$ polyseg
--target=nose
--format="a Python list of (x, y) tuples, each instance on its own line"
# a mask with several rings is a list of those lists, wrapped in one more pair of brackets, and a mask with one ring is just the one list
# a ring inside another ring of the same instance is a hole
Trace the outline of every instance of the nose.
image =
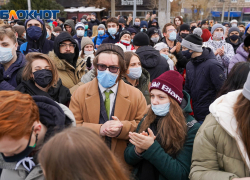
[(158, 101), (157, 98), (153, 97), (155, 98), (151, 98), (151, 104), (156, 105), (158, 105)]
[(70, 49), (69, 45), (66, 45), (66, 50), (69, 51)]

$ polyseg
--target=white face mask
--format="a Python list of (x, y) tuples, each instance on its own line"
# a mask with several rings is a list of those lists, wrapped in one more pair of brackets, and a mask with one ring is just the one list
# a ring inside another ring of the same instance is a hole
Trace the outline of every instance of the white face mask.
[(232, 26), (233, 27), (237, 27), (237, 24), (233, 23)]
[(222, 32), (214, 32), (213, 37), (213, 39), (218, 40), (222, 40), (222, 39), (224, 35), (224, 33)]
[(83, 30), (77, 30), (77, 36), (79, 37), (83, 37), (85, 33), (85, 31)]
[(84, 54), (86, 55), (90, 55), (93, 54), (93, 51), (88, 51), (84, 50)]

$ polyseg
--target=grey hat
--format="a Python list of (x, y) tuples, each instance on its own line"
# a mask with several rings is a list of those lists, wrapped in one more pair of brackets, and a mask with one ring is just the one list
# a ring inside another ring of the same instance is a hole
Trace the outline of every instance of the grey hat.
[(203, 39), (201, 38), (202, 32), (203, 31), (199, 28), (195, 28), (193, 32), (193, 34), (189, 34), (184, 40), (183, 38), (181, 45), (195, 52), (203, 52), (202, 46), (203, 42)]
[(228, 34), (229, 36), (231, 32), (236, 31), (239, 33), (240, 33), (240, 31), (238, 27), (231, 27), (228, 32)]
[(106, 28), (104, 24), (99, 24), (98, 29), (99, 31), (99, 28), (103, 28), (105, 32), (106, 30)]
[(250, 99), (250, 73), (249, 73), (246, 81), (244, 85), (242, 93), (246, 99), (247, 98), (249, 101)]
[(222, 24), (221, 24), (217, 24), (213, 25), (211, 30), (211, 34), (213, 34), (214, 31), (218, 28), (222, 28), (224, 32), (224, 29)]

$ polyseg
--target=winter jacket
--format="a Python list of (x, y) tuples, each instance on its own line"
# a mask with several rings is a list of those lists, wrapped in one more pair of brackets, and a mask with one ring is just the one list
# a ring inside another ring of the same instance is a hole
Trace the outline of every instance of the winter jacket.
[[(129, 138), (128, 136), (129, 132), (135, 131), (139, 122), (144, 115), (147, 107), (146, 101), (142, 93), (137, 89), (125, 83), (121, 80), (119, 80), (115, 103), (114, 114), (120, 120), (123, 125), (122, 131), (118, 137), (112, 138), (111, 143), (111, 150), (121, 162), (125, 165), (124, 156), (124, 151), (127, 146)], [(100, 98), (98, 82), (97, 78), (88, 83), (81, 86), (73, 93), (70, 104), (70, 109), (73, 113), (76, 120), (77, 126), (87, 127), (93, 130), (99, 135), (100, 133), (100, 128), (102, 124), (99, 123), (100, 117)]]
[(80, 52), (81, 50), (81, 43), (82, 37), (78, 37), (76, 34), (72, 37), (78, 42), (79, 50)]
[[(33, 98), (37, 105), (39, 109), (40, 118), (39, 118), (41, 123), (45, 126), (46, 126), (47, 130), (44, 138), (44, 142), (45, 142), (56, 133), (63, 129), (67, 127), (74, 126), (75, 122), (75, 119), (72, 113), (68, 108), (61, 104), (58, 104), (52, 100), (46, 97), (42, 96), (33, 96)], [(3, 169), (2, 172), (0, 179), (3, 180), (44, 180), (45, 178), (42, 169), (40, 165), (37, 161), (37, 153), (35, 153), (32, 160), (36, 165), (30, 172), (25, 168), (24, 167), (22, 163), (17, 167), (16, 168), (17, 162), (5, 162), (3, 159), (2, 155), (0, 153), (0, 169)]]
[(105, 33), (103, 36), (100, 36), (98, 33), (98, 36), (94, 37), (92, 40), (94, 44), (95, 49), (97, 49), (96, 46), (97, 44), (98, 46), (102, 44), (103, 40), (108, 37), (109, 37), (109, 35)]
[(186, 73), (185, 90), (190, 94), (192, 101), (194, 114), (196, 121), (204, 121), (205, 117), (209, 114), (209, 106), (215, 99), (217, 93), (220, 89), (224, 83), (225, 79), (223, 68), (219, 62), (217, 61), (215, 56), (213, 52), (210, 48), (203, 48), (203, 52), (202, 55), (195, 58), (191, 58), (191, 61), (187, 65), (186, 69)]
[[(140, 79), (139, 77), (139, 81), (137, 85), (133, 87), (135, 87), (138, 88), (143, 94), (146, 100), (148, 105), (152, 103), (151, 102), (149, 90), (148, 86), (150, 82), (150, 75), (148, 71), (143, 68), (142, 69), (142, 73)], [(127, 81), (126, 77), (123, 77), (122, 80), (126, 83), (132, 86), (132, 84)]]
[(250, 23), (246, 26), (244, 35), (242, 37), (243, 41), (244, 41), (248, 34), (247, 33), (248, 30), (250, 26)]
[[(138, 175), (138, 172), (141, 165), (142, 160), (147, 160), (158, 170), (159, 174), (159, 180), (188, 180), (188, 175), (190, 171), (191, 161), (193, 146), (194, 139), (197, 132), (200, 126), (200, 123), (196, 123), (188, 130), (185, 142), (182, 148), (178, 154), (174, 157), (165, 152), (158, 141), (156, 139), (154, 142), (149, 148), (149, 149), (142, 153), (140, 158), (135, 152), (135, 146), (130, 143), (126, 149), (124, 154), (126, 162), (134, 167), (133, 175)], [(190, 96), (183, 90), (184, 97), (181, 106), (185, 115), (187, 123), (195, 119), (187, 113), (193, 112), (192, 111), (190, 103)], [(136, 132), (138, 132), (141, 124), (145, 119), (142, 119), (137, 128)]]
[(223, 48), (221, 47), (224, 46), (224, 54), (223, 56), (217, 55), (216, 56), (217, 61), (223, 66), (224, 70), (225, 77), (227, 77), (228, 71), (229, 61), (230, 63), (231, 58), (235, 55), (234, 50), (231, 44), (225, 42), (225, 40), (217, 41), (212, 40), (212, 36), (208, 41), (203, 43), (203, 46), (208, 47), (214, 52), (219, 48)]
[(52, 99), (57, 102), (63, 104), (68, 105), (70, 101), (71, 95), (69, 89), (65, 87), (62, 84), (62, 82), (59, 78), (59, 80), (56, 87), (51, 87), (48, 91), (48, 92), (43, 91), (36, 86), (33, 80), (26, 81), (22, 81), (17, 87), (16, 90), (20, 91), (20, 92), (28, 94), (32, 96), (34, 95), (38, 95), (45, 96)]
[(92, 69), (86, 73), (86, 74), (82, 76), (81, 81), (81, 82), (85, 84), (91, 81), (96, 77), (95, 73), (95, 69), (94, 68)]
[(4, 65), (0, 64), (0, 69), (4, 70), (3, 71), (3, 76), (4, 80), (0, 83), (0, 90), (14, 90), (18, 84), (17, 83), (17, 72), (19, 76), (21, 76), (22, 75), (18, 73), (18, 71), (24, 67), (26, 63), (26, 61), (25, 57), (20, 51), (16, 51), (17, 56), (17, 60), (5, 71), (3, 66)]
[(102, 43), (102, 44), (106, 43), (110, 43), (114, 44), (119, 42), (120, 38), (119, 39), (119, 34), (118, 32), (115, 36), (115, 39), (112, 39), (114, 38), (110, 35), (109, 34), (108, 32), (107, 35), (108, 33), (108, 37), (103, 40)]
[(96, 25), (98, 26), (100, 23), (97, 19), (94, 21), (89, 21), (88, 23), (88, 27), (91, 31), (92, 29), (92, 27)]
[(236, 53), (236, 51), (239, 46), (243, 43), (243, 41), (241, 37), (239, 37), (238, 42), (234, 43), (230, 41), (230, 38), (226, 38), (226, 42), (232, 45), (232, 46), (234, 50), (235, 55)]
[(242, 90), (237, 90), (222, 96), (215, 101), (209, 108), (211, 114), (209, 114), (201, 127), (198, 132), (195, 139), (194, 144), (191, 169), (190, 176), (190, 180), (231, 180), (234, 178), (241, 178), (250, 176), (250, 162), (242, 140), (239, 134), (237, 127), (237, 122), (234, 116), (233, 106), (236, 102), (238, 97), (242, 92)]
[(236, 63), (241, 62), (247, 61), (249, 54), (249, 52), (246, 52), (243, 47), (244, 45), (244, 43), (242, 43), (239, 47), (236, 52), (236, 55), (233, 56), (230, 61), (228, 69), (228, 72), (230, 72), (233, 67)]
[(159, 51), (158, 51), (154, 48), (150, 46), (140, 46), (136, 51), (136, 53), (140, 58), (141, 63), (143, 68), (145, 68), (150, 74), (150, 82), (152, 82), (152, 80), (158, 77), (165, 72), (169, 70), (169, 66), (166, 60), (163, 56), (160, 55)]
[(139, 31), (140, 33), (140, 28), (141, 30), (140, 26), (133, 25), (131, 28), (132, 28), (136, 31), (136, 35)]
[(73, 37), (76, 33), (74, 21), (70, 19), (69, 19), (65, 21), (64, 26), (65, 30), (66, 30), (65, 26), (67, 25), (71, 27), (72, 29), (71, 34), (69, 34)]

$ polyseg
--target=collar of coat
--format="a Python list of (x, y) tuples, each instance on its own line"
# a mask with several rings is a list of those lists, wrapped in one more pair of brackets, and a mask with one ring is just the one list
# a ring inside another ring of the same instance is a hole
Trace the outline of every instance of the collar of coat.
[(57, 68), (57, 69), (61, 70), (65, 70), (63, 71), (70, 69), (68, 70), (74, 69), (72, 70), (79, 69), (85, 69), (85, 62), (83, 58), (79, 57), (78, 58), (76, 65), (76, 68), (75, 68), (64, 59), (59, 59), (59, 57), (53, 52), (55, 51), (50, 51), (49, 54), (48, 54), (51, 59), (55, 64), (55, 65)]
[(244, 144), (239, 133), (237, 131), (237, 123), (236, 119), (234, 115), (233, 107), (236, 102), (238, 97), (242, 92), (242, 90), (236, 90), (238, 91), (229, 92), (228, 94), (224, 95), (217, 99), (210, 105), (209, 109), (211, 113), (215, 118), (216, 120), (227, 133), (233, 138), (234, 138), (237, 144), (243, 160), (250, 170), (250, 161)]

